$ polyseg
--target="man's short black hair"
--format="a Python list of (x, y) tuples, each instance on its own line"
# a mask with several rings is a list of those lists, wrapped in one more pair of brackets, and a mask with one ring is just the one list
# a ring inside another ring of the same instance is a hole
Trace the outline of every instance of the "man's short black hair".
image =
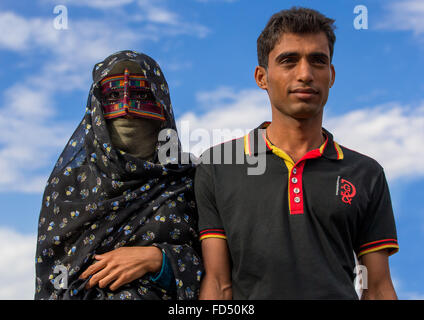
[(336, 38), (334, 31), (335, 27), (333, 24), (335, 20), (328, 18), (322, 14), (315, 10), (307, 8), (293, 7), (290, 9), (281, 11), (273, 15), (268, 22), (265, 28), (257, 39), (257, 46), (258, 64), (266, 69), (268, 65), (268, 58), (269, 54), (277, 43), (283, 33), (288, 33), (303, 34), (324, 32), (328, 40), (330, 55), (330, 61), (332, 61), (334, 45)]

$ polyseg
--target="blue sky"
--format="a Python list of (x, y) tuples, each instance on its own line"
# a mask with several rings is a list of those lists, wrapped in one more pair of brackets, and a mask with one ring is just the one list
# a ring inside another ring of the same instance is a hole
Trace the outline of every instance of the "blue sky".
[[(424, 240), (424, 210), (422, 204), (422, 192), (424, 188), (424, 81), (424, 2), (420, 0), (307, 1), (185, 0), (48, 0), (20, 1), (2, 0), (0, 4), (0, 129), (0, 201), (1, 205), (0, 240), (0, 298), (32, 299), (34, 249), (42, 192), (48, 176), (63, 147), (82, 117), (91, 81), (92, 66), (117, 50), (131, 49), (148, 54), (159, 62), (168, 81), (177, 121), (189, 123), (191, 129), (250, 129), (270, 118), (270, 108), (266, 94), (256, 87), (253, 76), (256, 61), (256, 40), (272, 13), (295, 5), (311, 7), (336, 20), (336, 41), (333, 61), (336, 71), (336, 79), (326, 106), (324, 126), (332, 132), (339, 143), (373, 157), (383, 165), (389, 181), (397, 225), (400, 251), (390, 258), (391, 272), (400, 299), (424, 299), (424, 275), (420, 267), (424, 262), (422, 247)], [(61, 4), (67, 8), (68, 28), (60, 31), (54, 28), (54, 7)], [(368, 9), (368, 29), (354, 29), (355, 16), (354, 7), (362, 4)], [(195, 142), (191, 136), (184, 148), (192, 148)], [(208, 147), (211, 142), (196, 145), (200, 149)]]

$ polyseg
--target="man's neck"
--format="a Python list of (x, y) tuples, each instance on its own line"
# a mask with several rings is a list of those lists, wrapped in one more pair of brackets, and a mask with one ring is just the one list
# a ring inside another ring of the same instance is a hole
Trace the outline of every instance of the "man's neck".
[(267, 137), (271, 143), (288, 154), (295, 163), (305, 155), (309, 151), (319, 148), (325, 140), (322, 131), (322, 113), (311, 119), (296, 119), (279, 114), (278, 116), (273, 113), (272, 121), (266, 131)]

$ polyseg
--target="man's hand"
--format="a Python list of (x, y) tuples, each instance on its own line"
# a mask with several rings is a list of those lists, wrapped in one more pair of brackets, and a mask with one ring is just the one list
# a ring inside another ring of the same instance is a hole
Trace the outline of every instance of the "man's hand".
[(98, 284), (100, 288), (104, 288), (110, 284), (110, 290), (115, 290), (121, 286), (143, 276), (149, 272), (159, 272), (162, 264), (162, 253), (160, 249), (154, 246), (144, 247), (122, 247), (100, 255), (95, 255), (94, 258), (98, 261), (90, 266), (81, 274), (80, 278), (85, 279), (92, 275), (92, 277), (87, 284), (86, 289), (90, 288)]

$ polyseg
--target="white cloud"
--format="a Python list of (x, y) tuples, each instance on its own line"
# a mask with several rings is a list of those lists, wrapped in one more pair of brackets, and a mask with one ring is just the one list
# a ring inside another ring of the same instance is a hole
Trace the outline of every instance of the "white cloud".
[[(424, 140), (424, 102), (414, 106), (404, 106), (399, 103), (386, 104), (365, 109), (354, 110), (342, 115), (333, 115), (325, 116), (323, 126), (332, 132), (336, 141), (349, 148), (372, 157), (384, 167), (388, 179), (409, 178), (424, 178), (424, 162), (416, 160), (424, 158), (424, 151), (421, 147)], [(246, 130), (253, 129), (264, 121), (271, 120), (271, 111), (267, 95), (264, 91), (257, 89), (252, 89), (236, 91), (230, 88), (219, 88), (210, 92), (202, 92), (196, 95), (200, 108), (207, 111), (202, 114), (196, 114), (189, 112), (182, 115), (177, 121), (180, 125), (180, 132), (183, 147), (196, 155), (198, 155), (208, 147), (220, 142), (210, 138), (201, 140), (199, 129), (205, 129), (204, 136), (213, 137), (212, 129), (228, 129), (230, 133), (238, 133), (239, 138)], [(190, 133), (181, 126), (182, 122), (189, 123)], [(237, 136), (229, 134), (224, 137), (226, 141)]]
[(67, 6), (82, 6), (105, 10), (112, 8), (119, 8), (129, 4), (136, 3), (139, 9), (130, 13), (126, 12), (123, 13), (117, 10), (114, 14), (119, 15), (126, 21), (141, 22), (146, 23), (141, 34), (153, 33), (157, 35), (166, 36), (172, 36), (186, 34), (201, 37), (205, 37), (210, 31), (207, 27), (184, 18), (179, 15), (178, 13), (167, 8), (166, 1), (162, 0), (76, 0), (66, 0), (62, 1), (56, 0), (45, 0), (43, 1)]
[(137, 3), (141, 12), (132, 18), (136, 21), (144, 21), (157, 25), (155, 26), (151, 26), (151, 29), (163, 35), (171, 36), (182, 35), (194, 35), (202, 38), (207, 36), (211, 31), (205, 26), (191, 21), (187, 21), (175, 12), (167, 9), (161, 0), (138, 0)]
[(403, 300), (424, 300), (424, 292), (404, 292), (400, 298)]
[[(5, 114), (14, 114), (20, 118), (26, 118), (35, 119), (32, 117), (41, 118), (48, 116), (55, 112), (50, 100), (48, 94), (42, 91), (35, 90), (27, 86), (17, 84), (5, 90), (3, 101), (7, 101), (6, 105), (3, 110)], [(0, 138), (1, 141), (4, 138)]]
[(158, 5), (160, 3), (156, 0), (138, 0), (138, 4), (141, 9), (145, 12), (145, 17), (148, 21), (157, 23), (174, 25), (178, 24), (179, 16), (175, 13), (163, 7)]
[(405, 281), (400, 279), (397, 270), (392, 269), (394, 270), (391, 270), (392, 276), (391, 274), (392, 282), (393, 284), (397, 295), (399, 300), (424, 300), (424, 291), (419, 292), (417, 291), (411, 291), (407, 290)]
[[(69, 14), (69, 28), (65, 30), (58, 30), (54, 28), (54, 14), (49, 18), (27, 18), (12, 12), (0, 12), (0, 48), (16, 51), (23, 56), (27, 53), (38, 50), (46, 55), (45, 63), (41, 64), (41, 71), (33, 78), (42, 79), (39, 83), (50, 90), (70, 90), (87, 88), (91, 75), (92, 66), (114, 52), (126, 49), (138, 49), (147, 41), (157, 41), (164, 37), (171, 37), (181, 35), (192, 35), (202, 37), (206, 36), (209, 31), (205, 26), (186, 21), (176, 13), (169, 10), (159, 3), (150, 1), (146, 2), (139, 0), (139, 13), (130, 15), (126, 18), (133, 21), (132, 25), (118, 24), (121, 19), (122, 12), (115, 12), (120, 19), (112, 20), (92, 19), (75, 19)], [(84, 5), (85, 1), (80, 1), (79, 5)]]
[[(160, 1), (145, 1), (139, 0), (137, 13), (125, 14), (126, 21), (133, 21), (127, 25), (120, 23), (124, 17), (124, 13), (118, 10), (112, 13), (117, 19), (102, 20), (102, 18), (76, 19), (68, 12), (69, 28), (65, 30), (57, 30), (54, 26), (55, 15), (45, 18), (28, 18), (9, 11), (0, 13), (0, 48), (18, 52), (23, 58), (27, 54), (36, 50), (45, 56), (45, 62), (40, 66), (41, 70), (33, 78), (37, 78), (38, 83), (51, 91), (60, 90), (87, 89), (91, 75), (92, 66), (114, 52), (125, 49), (134, 49), (138, 51), (145, 41), (157, 41), (164, 37), (171, 37), (185, 34), (203, 37), (207, 35), (209, 31), (205, 26), (187, 21), (175, 12), (171, 11)], [(86, 1), (69, 2), (69, 5), (94, 5), (100, 1)], [(122, 5), (133, 1), (111, 1), (102, 1), (106, 5)], [(25, 59), (21, 62), (25, 66)]]
[[(143, 40), (150, 39), (157, 40), (154, 36), (144, 35), (132, 28), (120, 27), (118, 34), (113, 23), (105, 21), (71, 19), (69, 30), (58, 30), (54, 28), (53, 18), (26, 18), (11, 12), (0, 12), (0, 25), (3, 31), (0, 35), (0, 47), (15, 51), (24, 56), (36, 49), (45, 55), (44, 63), (40, 67), (40, 72), (32, 76), (38, 80), (33, 82), (51, 92), (60, 89), (69, 90), (87, 88), (91, 73), (92, 66), (113, 52), (124, 49), (130, 49)], [(25, 64), (25, 58), (22, 63)]]
[(406, 1), (389, 2), (386, 8), (388, 12), (383, 21), (378, 22), (376, 27), (382, 29), (395, 30), (404, 30), (413, 31), (417, 35), (424, 33), (424, 2), (421, 0), (404, 0)]
[(36, 239), (36, 235), (25, 235), (4, 227), (0, 227), (0, 255), (1, 259), (0, 266), (0, 300), (30, 300), (34, 298), (35, 282), (35, 261)]
[(18, 191), (34, 193), (42, 192), (47, 179), (46, 173), (38, 173), (39, 170), (47, 169), (44, 166), (52, 161), (51, 157), (66, 143), (67, 136), (72, 132), (69, 124), (57, 123), (52, 120), (55, 108), (51, 103), (50, 96), (45, 92), (16, 85), (5, 91), (5, 105), (0, 108), (0, 125), (2, 132), (0, 139), (0, 181), (0, 191)]
[(388, 179), (407, 178), (419, 178), (424, 176), (424, 163), (416, 160), (424, 157), (424, 150), (420, 147), (424, 138), (424, 102), (415, 106), (405, 106), (398, 103), (392, 103), (365, 109), (355, 110), (343, 115), (328, 117), (324, 123), (334, 134), (336, 141), (349, 148), (367, 155), (377, 160), (384, 168)]
[(29, 39), (32, 32), (31, 25), (27, 23), (26, 19), (11, 12), (0, 12), (0, 28), (2, 31), (0, 34), (0, 47), (6, 48), (14, 50), (21, 50), (27, 48), (27, 43)]
[(49, 2), (57, 4), (65, 5), (80, 6), (85, 6), (94, 8), (99, 9), (107, 9), (119, 7), (127, 5), (135, 1), (133, 0), (44, 0), (44, 2)]

